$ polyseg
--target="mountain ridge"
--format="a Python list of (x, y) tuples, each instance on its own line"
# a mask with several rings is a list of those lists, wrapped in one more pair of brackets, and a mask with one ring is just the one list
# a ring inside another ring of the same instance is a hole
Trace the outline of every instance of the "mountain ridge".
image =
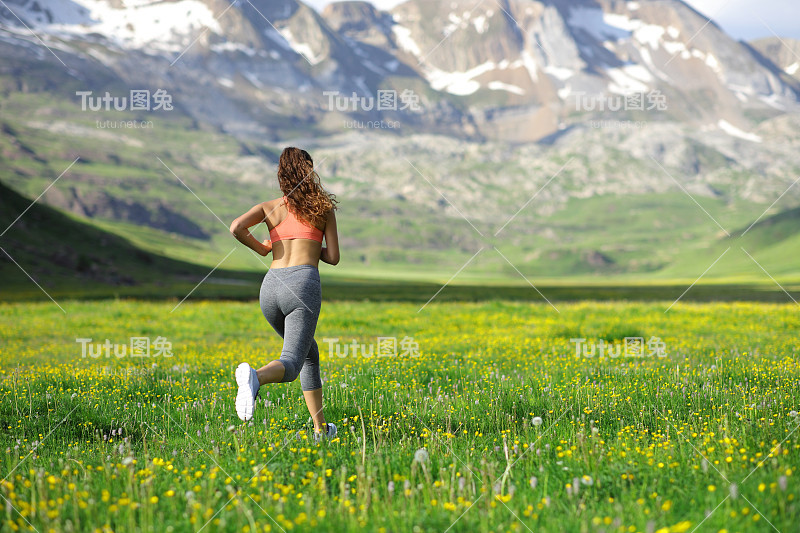
[[(1, 9), (2, 39), (12, 44), (25, 40), (25, 32), (16, 16), (41, 34), (54, 49), (85, 59), (69, 68), (80, 72), (97, 62), (131, 85), (137, 78), (182, 93), (182, 104), (192, 116), (238, 135), (285, 137), (281, 126), (287, 121), (323, 135), (342, 131), (344, 120), (397, 120), (408, 133), (437, 133), (464, 138), (522, 142), (536, 141), (598, 113), (586, 108), (585, 98), (607, 99), (654, 92), (663, 93), (668, 105), (649, 117), (717, 127), (722, 120), (745, 132), (763, 118), (800, 109), (800, 81), (763, 62), (768, 56), (730, 38), (682, 0), (654, 3), (608, 0), (553, 0), (533, 1), (509, 0), (485, 6), (459, 0), (448, 4), (410, 0), (384, 12), (365, 2), (336, 2), (319, 13), (299, 0), (257, 1), (231, 5), (221, 0), (181, 0), (157, 3), (102, 0), (68, 0), (43, 8), (34, 0), (8, 0), (15, 16)], [(419, 99), (423, 112), (331, 109), (327, 92), (375, 97), (378, 90), (413, 91)]]

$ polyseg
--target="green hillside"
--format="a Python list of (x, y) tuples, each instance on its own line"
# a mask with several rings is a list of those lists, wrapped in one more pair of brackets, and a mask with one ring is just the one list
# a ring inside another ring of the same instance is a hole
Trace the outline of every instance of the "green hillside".
[[(0, 252), (0, 301), (47, 300), (48, 296), (32, 282), (31, 277), (55, 300), (118, 297), (131, 297), (149, 299), (173, 299), (176, 303), (187, 297), (253, 300), (257, 298), (259, 284), (267, 259), (255, 258), (239, 245), (232, 244), (233, 253), (227, 257), (262, 264), (262, 270), (237, 271), (222, 266), (211, 272), (211, 267), (173, 259), (140, 248), (132, 242), (97, 226), (26, 198), (0, 182), (0, 246), (6, 253)], [(436, 295), (436, 302), (455, 301), (515, 300), (543, 302), (545, 298), (518, 275), (514, 278), (482, 275), (480, 270), (460, 277), (443, 289), (434, 272), (413, 280), (401, 270), (376, 269), (369, 278), (349, 270), (321, 265), (325, 300), (409, 301), (423, 305)], [(588, 299), (642, 301), (675, 300), (686, 288), (678, 282), (637, 281), (632, 279), (621, 282), (609, 279), (581, 280), (575, 278), (548, 279), (537, 285), (546, 298), (554, 302)], [(784, 302), (788, 297), (770, 281), (758, 284), (700, 284), (684, 297), (685, 301), (719, 301), (750, 300)], [(164, 237), (150, 246), (169, 248), (170, 239)], [(146, 232), (133, 232), (144, 243)], [(796, 291), (800, 288), (787, 285), (788, 290)], [(762, 227), (771, 227), (769, 218)]]
[(674, 265), (669, 266), (658, 274), (663, 278), (675, 277), (689, 269), (696, 271), (698, 276), (716, 260), (721, 257), (706, 276), (710, 279), (723, 279), (729, 281), (763, 281), (774, 284), (770, 276), (778, 280), (786, 286), (790, 284), (797, 285), (800, 278), (800, 263), (797, 258), (800, 257), (800, 208), (792, 208), (773, 215), (768, 215), (753, 224), (742, 225), (726, 236), (710, 244), (683, 251)]
[[(73, 296), (145, 295), (168, 297), (184, 297), (211, 270), (204, 266), (165, 257), (140, 249), (121, 237), (44, 205), (23, 196), (0, 182), (0, 248), (0, 289), (4, 299), (37, 298), (44, 297), (31, 278), (49, 293), (66, 297)], [(220, 269), (197, 290), (197, 295), (213, 296), (224, 293), (221, 284), (242, 283), (252, 284), (258, 281), (253, 274)]]

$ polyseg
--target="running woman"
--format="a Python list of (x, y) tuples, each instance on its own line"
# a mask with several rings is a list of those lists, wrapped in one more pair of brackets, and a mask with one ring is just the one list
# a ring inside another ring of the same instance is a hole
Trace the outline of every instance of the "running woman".
[[(239, 418), (246, 421), (253, 417), (256, 397), (261, 386), (270, 383), (291, 382), (299, 377), (305, 400), (313, 421), (316, 441), (322, 437), (333, 438), (338, 431), (334, 423), (326, 423), (323, 411), (322, 383), (320, 377), (318, 346), (314, 338), (321, 305), (321, 288), (318, 268), (319, 260), (335, 266), (339, 261), (339, 246), (335, 213), (337, 200), (334, 195), (325, 191), (315, 170), (311, 156), (304, 150), (289, 146), (280, 155), (277, 177), (283, 197), (256, 205), (232, 223), (230, 230), (236, 239), (262, 256), (273, 253), (273, 260), (260, 288), (260, 306), (265, 318), (283, 339), (281, 357), (256, 370), (244, 361), (234, 371), (239, 390), (234, 404)], [(249, 232), (250, 228), (264, 222), (269, 228), (270, 239), (260, 242)], [(323, 235), (327, 246), (322, 247)]]

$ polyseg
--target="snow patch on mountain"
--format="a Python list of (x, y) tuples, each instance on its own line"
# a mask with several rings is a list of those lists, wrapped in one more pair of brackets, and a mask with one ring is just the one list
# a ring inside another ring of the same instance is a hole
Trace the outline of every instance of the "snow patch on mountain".
[(653, 81), (653, 77), (648, 70), (640, 65), (627, 65), (621, 68), (610, 68), (605, 70), (612, 81), (608, 87), (610, 92), (625, 95), (638, 92), (641, 93), (647, 92), (649, 88), (647, 84)]
[(325, 59), (324, 54), (316, 55), (311, 46), (312, 45), (296, 40), (290, 29), (284, 28), (279, 30), (280, 33), (293, 50), (304, 57), (312, 65), (316, 65)]
[(482, 34), (486, 32), (488, 28), (488, 21), (494, 14), (494, 10), (489, 10), (484, 13), (473, 17), (472, 11), (466, 11), (461, 15), (451, 12), (448, 16), (448, 25), (444, 27), (443, 34), (448, 35), (457, 30), (466, 28), (470, 25), (474, 26), (477, 33)]
[(408, 52), (417, 57), (421, 56), (422, 54), (421, 50), (411, 36), (411, 30), (399, 24), (392, 25), (392, 31), (395, 37), (397, 43), (400, 48), (405, 51)]
[(497, 81), (492, 81), (487, 84), (487, 87), (491, 90), (503, 90), (514, 94), (521, 95), (526, 94), (525, 90), (517, 86)]
[(214, 14), (204, 2), (197, 0), (183, 0), (176, 2), (147, 3), (140, 1), (123, 3), (123, 9), (115, 8), (102, 0), (55, 0), (48, 3), (45, 11), (30, 9), (23, 16), (39, 27), (46, 27), (48, 32), (66, 34), (74, 36), (87, 36), (92, 33), (100, 34), (123, 48), (145, 48), (163, 51), (180, 52), (191, 43), (194, 35), (203, 29), (221, 35), (222, 30)]
[(639, 48), (640, 57), (649, 71), (661, 80), (670, 84), (672, 81), (671, 77), (658, 68), (655, 64), (650, 53), (649, 49), (645, 48)]
[(576, 74), (572, 69), (562, 67), (558, 67), (554, 65), (549, 65), (544, 68), (544, 72), (562, 81), (566, 80), (570, 78)]
[(241, 52), (250, 57), (254, 57), (258, 53), (256, 50), (241, 43), (226, 41), (228, 42), (218, 43), (210, 46), (210, 50), (217, 53), (224, 52)]
[(523, 50), (521, 54), (521, 58), (526, 69), (531, 79), (534, 83), (538, 82), (538, 69), (537, 64), (535, 59), (527, 50)]
[(426, 76), (432, 87), (436, 90), (443, 90), (455, 95), (459, 95), (463, 96), (472, 94), (481, 88), (481, 84), (473, 78), (490, 71), (494, 70), (498, 67), (494, 62), (488, 61), (477, 66), (465, 72), (447, 72), (434, 68), (430, 68)]
[(720, 119), (717, 124), (720, 129), (729, 135), (746, 140), (757, 143), (761, 143), (762, 139), (760, 136), (750, 133), (744, 131), (734, 126), (725, 120)]
[(607, 23), (607, 18), (601, 8), (579, 6), (571, 9), (567, 20), (567, 24), (572, 27), (582, 30), (601, 42), (609, 40), (621, 40), (630, 36), (630, 31), (615, 24), (611, 24)]
[(603, 15), (604, 22), (609, 26), (616, 28), (625, 36), (616, 40), (623, 40), (624, 38), (632, 36), (634, 40), (644, 45), (648, 45), (652, 49), (657, 49), (665, 34), (675, 35), (677, 31), (675, 27), (668, 28), (658, 25), (646, 23), (639, 19), (632, 19), (625, 15), (609, 13)]
[[(685, 44), (674, 40), (680, 36), (680, 30), (674, 26), (664, 27), (660, 25), (647, 23), (642, 20), (623, 14), (611, 13), (605, 13), (599, 8), (580, 7), (571, 10), (568, 22), (571, 26), (579, 28), (587, 32), (600, 42), (605, 43), (609, 41), (625, 41), (631, 38), (635, 41), (654, 50), (662, 47), (671, 54), (683, 53), (683, 58), (687, 59), (692, 56)], [(669, 36), (674, 41), (664, 41), (665, 36)], [(605, 46), (611, 50), (613, 46)]]
[[(515, 70), (521, 68), (526, 68), (534, 81), (536, 80), (536, 65), (533, 57), (523, 52), (520, 59), (513, 61), (505, 59), (497, 63), (490, 61), (485, 62), (464, 72), (448, 72), (428, 66), (424, 67), (424, 74), (433, 89), (448, 92), (455, 95), (464, 96), (472, 94), (481, 88), (481, 83), (474, 79), (488, 72), (495, 71)], [(521, 95), (527, 93), (524, 89), (516, 85), (504, 83), (495, 80), (486, 85), (488, 89), (495, 90), (503, 90)], [(563, 80), (573, 76), (574, 72), (568, 69), (553, 67), (547, 67), (551, 70), (544, 69), (548, 73)]]
[(488, 19), (493, 15), (493, 11), (490, 11), (485, 14), (487, 15), (482, 15), (477, 17), (473, 20), (473, 24), (476, 30), (480, 35), (486, 32), (488, 28)]
[(281, 48), (287, 51), (292, 52), (294, 51), (284, 37), (275, 29), (271, 25), (263, 31), (264, 35)]

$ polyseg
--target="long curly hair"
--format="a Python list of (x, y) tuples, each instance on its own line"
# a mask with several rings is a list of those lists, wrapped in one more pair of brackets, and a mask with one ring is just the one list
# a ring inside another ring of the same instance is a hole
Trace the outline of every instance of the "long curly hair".
[(322, 187), (319, 176), (314, 169), (313, 161), (309, 153), (304, 150), (294, 147), (287, 147), (281, 153), (277, 173), (280, 189), (286, 197), (290, 208), (298, 217), (316, 227), (321, 228), (325, 226), (329, 212), (337, 208), (337, 201), (335, 195), (327, 192)]

